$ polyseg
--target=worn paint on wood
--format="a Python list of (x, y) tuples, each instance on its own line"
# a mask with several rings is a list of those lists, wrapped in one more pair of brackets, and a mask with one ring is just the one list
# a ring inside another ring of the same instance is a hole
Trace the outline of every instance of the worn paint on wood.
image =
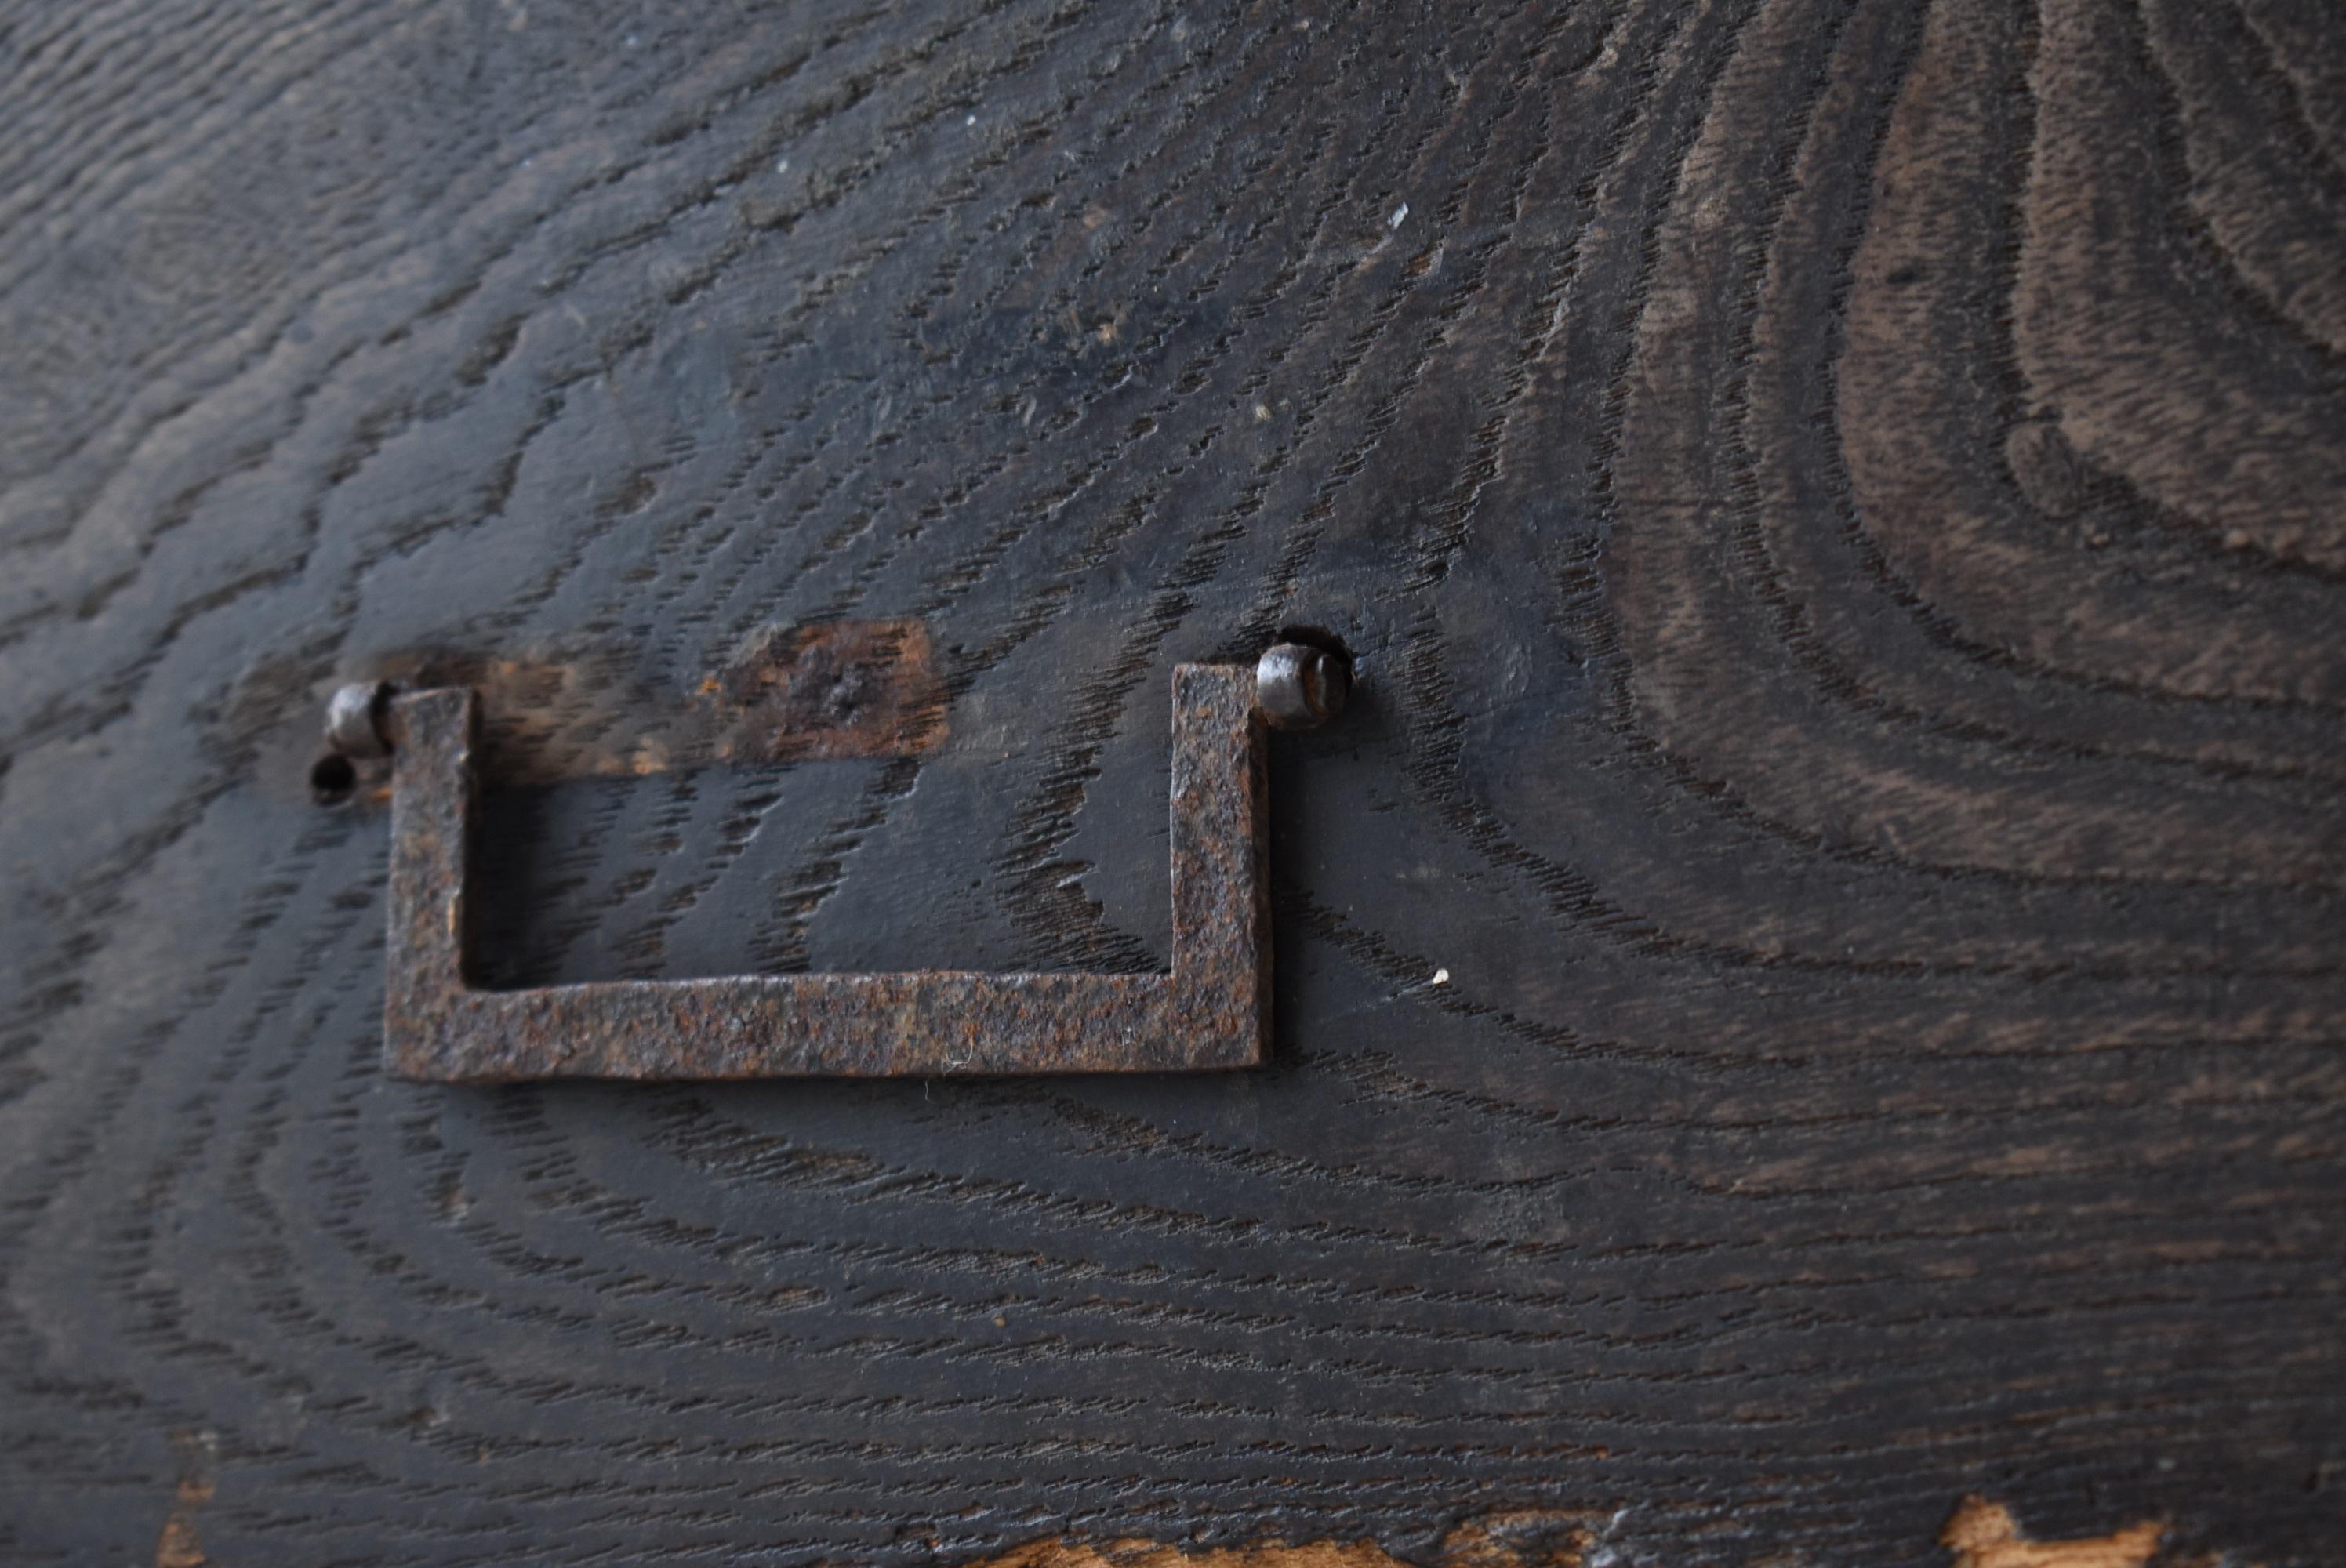
[(210, 1561), (201, 1544), (200, 1512), (215, 1497), (216, 1435), (206, 1431), (175, 1433), (171, 1441), (178, 1458), (178, 1475), (173, 1490), (173, 1502), (156, 1541), (153, 1557), (155, 1568), (201, 1568)]
[(1090, 1541), (1073, 1536), (1046, 1537), (971, 1564), (968, 1568), (1411, 1568), (1421, 1562), (1430, 1568), (1585, 1568), (1598, 1521), (1594, 1516), (1527, 1511), (1467, 1520), (1450, 1529), (1430, 1552), (1404, 1560), (1370, 1541), (1255, 1542), (1235, 1546), (1188, 1548), (1144, 1538)]
[[(1627, 1561), (1611, 1544), (1622, 1514), (1520, 1511), (1461, 1521), (1427, 1551), (1402, 1558), (1372, 1541), (1256, 1542), (1229, 1547), (1188, 1548), (1141, 1537), (1093, 1541), (1072, 1535), (1049, 1536), (970, 1563), (964, 1568), (1593, 1568)], [(1952, 1555), (1947, 1568), (2148, 1568), (2164, 1530), (2149, 1521), (2099, 1536), (2057, 1541), (2035, 1541), (2023, 1534), (2008, 1508), (1977, 1496), (1965, 1498), (1939, 1533), (1938, 1542)], [(1804, 1568), (1811, 1558), (1763, 1552), (1758, 1561), (1785, 1568)]]
[(1954, 1556), (1951, 1568), (2145, 1568), (2155, 1553), (2165, 1530), (2158, 1522), (2150, 1520), (2101, 1536), (2056, 1541), (2035, 1541), (2024, 1536), (2009, 1508), (1977, 1496), (1966, 1498), (1943, 1529), (1940, 1540)]

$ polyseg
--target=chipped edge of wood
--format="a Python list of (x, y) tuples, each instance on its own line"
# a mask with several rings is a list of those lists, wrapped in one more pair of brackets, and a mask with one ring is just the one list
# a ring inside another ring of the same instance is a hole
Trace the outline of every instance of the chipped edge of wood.
[(1941, 1531), (1939, 1543), (1954, 1554), (1952, 1568), (2147, 1568), (2167, 1531), (2159, 1521), (2147, 1520), (2102, 1536), (2041, 1542), (2025, 1537), (2010, 1508), (1974, 1493), (1962, 1501)]

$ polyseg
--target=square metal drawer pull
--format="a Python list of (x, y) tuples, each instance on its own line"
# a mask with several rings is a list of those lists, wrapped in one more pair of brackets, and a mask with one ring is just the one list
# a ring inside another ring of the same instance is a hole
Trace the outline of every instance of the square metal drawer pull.
[(1171, 820), (1172, 966), (1169, 973), (826, 972), (574, 984), (511, 991), (479, 990), (467, 981), (465, 871), (474, 793), (478, 699), (470, 688), (444, 687), (388, 697), (367, 687), (346, 688), (330, 711), (329, 738), (352, 750), (377, 743), (393, 752), (392, 852), (384, 1063), (395, 1076), (435, 1082), (493, 1082), (562, 1077), (675, 1080), (821, 1075), (934, 1075), (1227, 1069), (1260, 1064), (1267, 1052), (1270, 993), (1263, 723), (1302, 728), (1341, 709), (1350, 675), (1333, 655), (1282, 643), (1255, 667), (1183, 664), (1173, 672)]

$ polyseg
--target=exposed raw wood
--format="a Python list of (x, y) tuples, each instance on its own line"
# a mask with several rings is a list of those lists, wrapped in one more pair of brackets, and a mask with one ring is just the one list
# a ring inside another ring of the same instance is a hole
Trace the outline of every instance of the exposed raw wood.
[(2060, 1541), (2032, 1542), (2022, 1534), (2009, 1509), (1974, 1495), (1964, 1501), (1941, 1533), (1941, 1542), (1954, 1554), (1952, 1568), (2146, 1568), (2157, 1548), (2164, 1530), (2156, 1521), (2141, 1522), (2104, 1536)]
[[(1042, 1539), (974, 1564), (970, 1568), (1410, 1568), (1405, 1563), (1369, 1541), (1257, 1542), (1231, 1547), (1188, 1549), (1137, 1537), (1097, 1543), (1065, 1536)], [(1535, 1512), (1463, 1521), (1442, 1538), (1427, 1557), (1435, 1568), (1583, 1568), (1596, 1521)]]
[[(1529, 1509), (1588, 1532), (1588, 1568), (1932, 1565), (1954, 1498), (1993, 1497), (2047, 1551), (2159, 1520), (2158, 1561), (2335, 1568), (2346, 1449), (2346, 36), (2325, 0), (1472, 0), (1328, 7), (1225, 0), (81, 0), (0, 10), (0, 1562), (141, 1563), (179, 1537), (219, 1564), (703, 1561), (931, 1568), (1065, 1535), (1204, 1554), (1277, 1539), (1433, 1564), (1458, 1519)], [(1359, 656), (1361, 688), (1340, 726), (1271, 741), (1276, 1064), (1201, 1080), (449, 1091), (381, 1075), (385, 820), (309, 799), (321, 703), (336, 684), (430, 658), (480, 677), (493, 728), (476, 948), (495, 984), (873, 968), (1164, 969), (1169, 669), (1253, 655), (1283, 627), (1319, 627)], [(867, 669), (888, 698), (722, 678), (745, 656), (797, 668), (804, 626), (921, 627)], [(845, 755), (744, 760), (745, 705), (812, 691)], [(208, 1502), (183, 1505), (181, 1432), (212, 1433)]]
[[(1188, 1550), (1137, 1537), (1098, 1543), (1056, 1535), (973, 1563), (967, 1568), (1408, 1568), (1408, 1564), (1371, 1542), (1255, 1542), (1238, 1546)], [(2022, 1533), (2009, 1509), (1976, 1495), (1964, 1499), (1939, 1533), (1939, 1542), (1953, 1555), (1949, 1568), (2147, 1568), (2164, 1532), (2161, 1524), (2148, 1521), (2098, 1537), (2035, 1542)], [(1594, 1560), (1617, 1562), (1606, 1541), (1621, 1519), (1531, 1512), (1467, 1520), (1454, 1527), (1425, 1557), (1436, 1568), (1578, 1568)]]
[(165, 1519), (153, 1553), (155, 1568), (200, 1568), (209, 1561), (201, 1544), (199, 1513), (215, 1496), (211, 1478), (213, 1435), (204, 1431), (175, 1434), (173, 1441), (178, 1451), (180, 1472), (175, 1488), (173, 1507)]

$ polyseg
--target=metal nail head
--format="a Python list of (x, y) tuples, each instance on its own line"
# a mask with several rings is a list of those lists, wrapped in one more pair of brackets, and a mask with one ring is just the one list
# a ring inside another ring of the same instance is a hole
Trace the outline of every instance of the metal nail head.
[(344, 685), (334, 693), (328, 705), (324, 728), (325, 743), (334, 753), (355, 761), (385, 758), (392, 748), (384, 729), (384, 720), (393, 690), (389, 682), (370, 682)]
[(1280, 642), (1260, 655), (1256, 674), (1256, 706), (1273, 728), (1291, 730), (1316, 728), (1342, 713), (1352, 686), (1349, 663), (1339, 656), (1308, 645)]

